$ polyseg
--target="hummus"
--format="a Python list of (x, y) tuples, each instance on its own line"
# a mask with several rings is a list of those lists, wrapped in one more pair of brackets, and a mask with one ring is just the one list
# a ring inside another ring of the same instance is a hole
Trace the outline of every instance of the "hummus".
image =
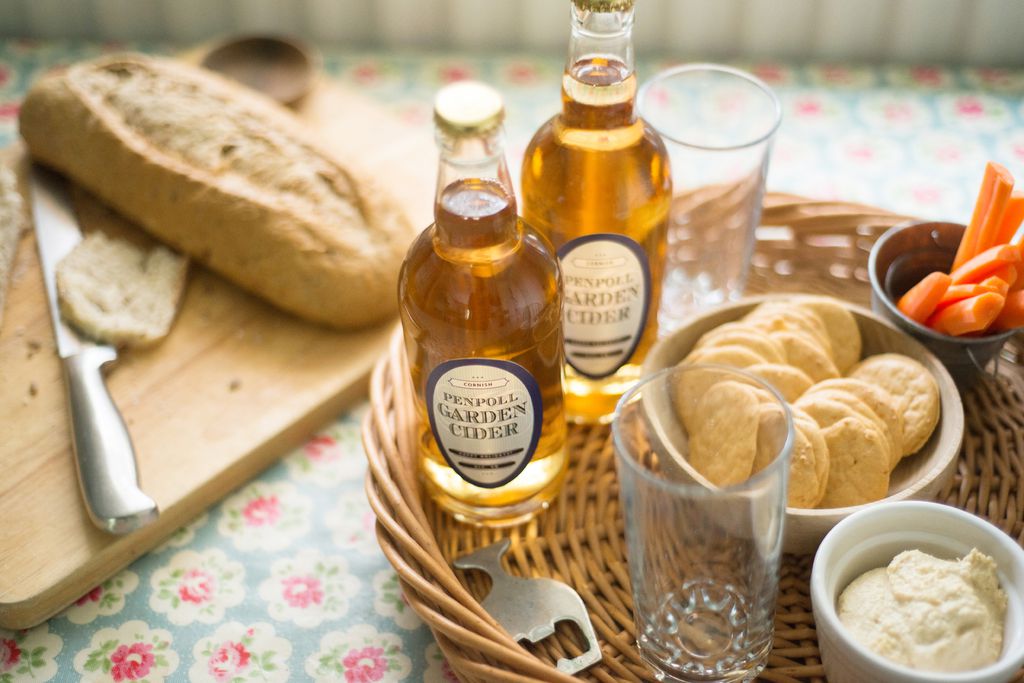
[(942, 560), (916, 550), (905, 551), (896, 556), (887, 567), (870, 570), (857, 578), (839, 595), (838, 618), (857, 641), (883, 657), (914, 669), (941, 672), (953, 672), (977, 669), (995, 662), (1001, 654), (1007, 598), (999, 586), (994, 559), (973, 548), (965, 558), (952, 561)]

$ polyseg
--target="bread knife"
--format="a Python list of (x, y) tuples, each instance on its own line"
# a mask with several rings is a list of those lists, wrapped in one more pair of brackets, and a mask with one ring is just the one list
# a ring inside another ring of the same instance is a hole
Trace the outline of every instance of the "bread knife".
[(106, 387), (102, 368), (118, 358), (114, 346), (96, 343), (79, 335), (60, 315), (55, 272), (58, 263), (83, 239), (72, 207), (66, 180), (58, 175), (33, 163), (31, 170), (31, 202), (39, 256), (58, 354), (61, 359), (69, 414), (73, 449), (81, 492), (89, 515), (94, 524), (108, 533), (125, 534), (147, 524), (159, 516), (157, 504), (139, 488), (134, 448), (125, 423)]

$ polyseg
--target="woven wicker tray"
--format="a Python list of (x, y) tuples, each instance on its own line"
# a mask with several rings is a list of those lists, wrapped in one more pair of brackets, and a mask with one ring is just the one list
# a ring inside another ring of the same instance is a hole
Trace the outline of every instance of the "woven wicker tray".
[[(570, 428), (571, 465), (565, 488), (550, 510), (525, 526), (501, 532), (460, 525), (420, 495), (416, 477), (412, 396), (404, 352), (398, 336), (376, 368), (371, 382), (371, 410), (363, 426), (363, 439), (370, 465), (366, 491), (378, 518), (378, 537), (383, 550), (399, 574), (407, 600), (430, 627), (450, 665), (463, 681), (650, 681), (654, 678), (641, 662), (636, 649), (629, 578), (613, 456), (606, 428)], [(749, 287), (750, 293), (804, 291), (832, 294), (864, 304), (868, 301), (866, 258), (876, 236), (906, 218), (864, 205), (810, 201), (787, 195), (768, 194), (762, 224), (759, 230)], [(1024, 373), (1019, 362), (1021, 345), (1014, 343), (1004, 354), (998, 378), (982, 382), (965, 396), (966, 434), (956, 477), (939, 499), (988, 519), (1024, 544)], [(604, 660), (576, 678), (558, 672), (552, 664), (561, 656), (577, 656), (582, 650), (572, 630), (561, 624), (555, 635), (535, 645), (515, 643), (478, 604), (490, 586), (480, 572), (456, 573), (449, 564), (454, 557), (494, 541), (503, 534), (514, 540), (506, 560), (510, 573), (526, 576), (550, 576), (571, 584), (584, 599), (601, 642)], [(812, 556), (784, 557), (773, 650), (761, 680), (782, 682), (823, 681), (808, 586)]]

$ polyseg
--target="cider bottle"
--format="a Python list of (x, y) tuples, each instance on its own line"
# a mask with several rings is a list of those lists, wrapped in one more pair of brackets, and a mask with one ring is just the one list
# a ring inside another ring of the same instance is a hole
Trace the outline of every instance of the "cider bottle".
[(572, 24), (569, 55), (562, 81), (562, 111), (538, 129), (526, 151), (522, 171), (523, 218), (551, 240), (557, 250), (562, 269), (565, 296), (564, 325), (566, 368), (565, 397), (568, 420), (586, 423), (609, 421), (618, 397), (640, 376), (642, 360), (657, 337), (657, 317), (664, 266), (671, 181), (667, 152), (658, 134), (638, 117), (635, 110), (637, 84), (632, 47), (633, 0), (572, 0)]
[(444, 87), (435, 98), (434, 117), (440, 153), (434, 222), (412, 244), (402, 267), (399, 284), (400, 311), (419, 420), (419, 466), (427, 493), (461, 520), (495, 526), (513, 524), (529, 518), (553, 499), (564, 477), (566, 425), (563, 409), (562, 297), (558, 262), (550, 242), (519, 218), (503, 149), (503, 102), (498, 92), (484, 84), (464, 81)]

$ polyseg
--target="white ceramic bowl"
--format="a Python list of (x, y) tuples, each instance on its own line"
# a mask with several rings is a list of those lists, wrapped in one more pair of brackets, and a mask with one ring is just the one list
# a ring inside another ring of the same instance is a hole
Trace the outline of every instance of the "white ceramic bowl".
[[(1024, 663), (1024, 549), (999, 529), (974, 515), (949, 506), (928, 502), (909, 501), (877, 504), (851, 515), (836, 525), (823, 540), (815, 557), (811, 577), (811, 599), (823, 665), (830, 683), (864, 683), (870, 681), (893, 683), (1001, 683), (1011, 680)], [(871, 569), (887, 566), (894, 556), (905, 550), (916, 549), (944, 559), (952, 559), (965, 556), (973, 547), (990, 556), (997, 564), (999, 581), (1008, 598), (1002, 655), (996, 663), (978, 670), (954, 673), (933, 673), (914, 670), (881, 657), (854, 640), (838, 619), (836, 608), (839, 595), (856, 577)]]

